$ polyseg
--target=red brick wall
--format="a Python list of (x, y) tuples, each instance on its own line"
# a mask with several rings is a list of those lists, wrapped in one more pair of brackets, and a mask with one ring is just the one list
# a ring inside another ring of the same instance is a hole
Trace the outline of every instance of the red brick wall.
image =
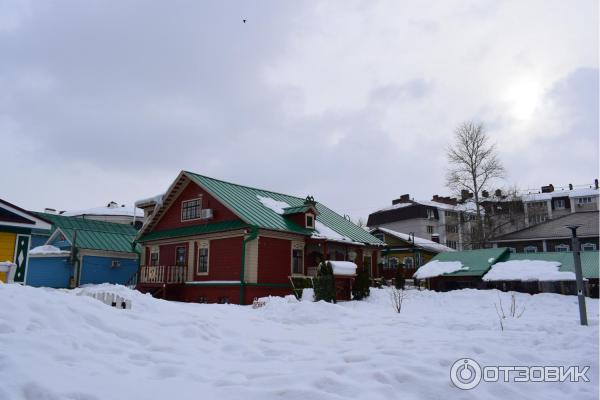
[[(242, 252), (242, 236), (238, 237), (221, 239), (214, 239), (210, 241), (209, 256), (209, 275), (197, 275), (194, 279), (198, 281), (213, 280), (239, 281), (241, 272)], [(193, 269), (196, 271), (196, 264)]]
[(288, 277), (291, 273), (291, 241), (289, 240), (271, 238), (259, 236), (258, 255), (258, 283), (289, 283)]
[[(214, 222), (234, 220), (240, 219), (237, 216), (217, 200), (194, 183), (190, 182), (187, 186), (174, 202), (156, 225), (153, 230), (162, 230), (194, 225), (205, 224), (208, 222)], [(209, 208), (213, 210), (213, 218), (209, 220), (203, 220), (181, 221), (181, 207), (182, 201), (188, 200), (200, 197), (202, 194), (202, 208), (205, 209)]]

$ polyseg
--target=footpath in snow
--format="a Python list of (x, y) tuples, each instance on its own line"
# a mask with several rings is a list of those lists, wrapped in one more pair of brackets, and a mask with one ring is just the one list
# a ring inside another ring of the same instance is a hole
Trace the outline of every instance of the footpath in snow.
[[(587, 299), (590, 327), (579, 327), (576, 296), (516, 294), (517, 305), (526, 309), (520, 318), (506, 317), (500, 330), (495, 304), (502, 298), (504, 310), (509, 313), (511, 294), (494, 291), (463, 290), (445, 293), (410, 291), (400, 315), (394, 312), (386, 289), (374, 289), (367, 301), (336, 304), (301, 302), (288, 298), (268, 298), (264, 307), (254, 309), (250, 306), (189, 304), (158, 300), (120, 286), (102, 285), (68, 291), (0, 284), (0, 399), (18, 400), (61, 399), (83, 400), (158, 399), (425, 399), (598, 399), (598, 300)], [(451, 384), (449, 377), (452, 364), (466, 356), (482, 365), (521, 366), (590, 366), (588, 383), (482, 383), (473, 390), (461, 391)], [(95, 291), (115, 293), (133, 302), (131, 310), (123, 310), (110, 307), (87, 295)]]

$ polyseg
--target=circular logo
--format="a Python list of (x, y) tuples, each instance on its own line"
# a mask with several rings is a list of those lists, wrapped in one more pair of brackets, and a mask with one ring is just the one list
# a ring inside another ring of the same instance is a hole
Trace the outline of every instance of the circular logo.
[(450, 377), (453, 384), (460, 389), (465, 390), (473, 389), (480, 383), (482, 376), (482, 371), (480, 365), (474, 360), (467, 358), (463, 358), (458, 360), (451, 366)]

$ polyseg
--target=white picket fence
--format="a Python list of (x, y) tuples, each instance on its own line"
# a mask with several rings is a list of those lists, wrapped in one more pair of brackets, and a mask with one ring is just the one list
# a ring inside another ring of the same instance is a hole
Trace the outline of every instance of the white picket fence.
[(92, 293), (82, 293), (82, 294), (93, 298), (102, 302), (107, 305), (120, 309), (132, 309), (132, 304), (131, 300), (124, 298), (113, 293), (105, 292), (94, 292)]

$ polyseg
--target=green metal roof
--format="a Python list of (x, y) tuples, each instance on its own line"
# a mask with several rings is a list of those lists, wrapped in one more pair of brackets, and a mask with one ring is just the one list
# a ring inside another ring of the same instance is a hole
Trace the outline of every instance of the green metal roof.
[(451, 261), (460, 261), (469, 270), (464, 270), (442, 275), (445, 276), (483, 276), (491, 267), (495, 263), (503, 259), (509, 251), (508, 248), (492, 248), (486, 249), (451, 252), (445, 252), (437, 254), (431, 261), (435, 260), (444, 262)]
[(312, 207), (308, 205), (304, 205), (302, 206), (292, 207), (288, 207), (283, 209), (283, 215), (289, 215), (299, 213), (303, 213), (311, 209)]
[[(257, 196), (270, 198), (277, 201), (286, 203), (290, 207), (303, 207), (306, 199), (274, 192), (258, 189), (222, 181), (212, 178), (185, 171), (192, 180), (207, 190), (236, 213), (248, 224), (267, 229), (297, 233), (307, 235), (311, 235), (314, 231), (299, 226), (261, 203)], [(373, 236), (367, 231), (356, 225), (347, 219), (332, 211), (321, 203), (317, 203), (315, 208), (319, 214), (317, 221), (322, 223), (339, 234), (357, 242), (376, 245), (385, 245), (383, 242)]]
[(158, 231), (154, 231), (142, 236), (139, 241), (143, 242), (152, 240), (156, 240), (165, 238), (178, 237), (218, 232), (243, 228), (249, 226), (241, 220), (235, 220), (233, 221), (225, 221), (201, 225), (196, 225), (164, 230)]
[[(86, 249), (108, 251), (132, 253), (132, 244), (137, 233), (136, 229), (130, 225), (91, 220), (78, 217), (69, 217), (60, 215), (43, 213), (36, 213), (36, 214), (52, 223), (52, 233), (58, 228), (63, 233), (69, 242), (76, 241), (75, 245), (81, 249)], [(76, 240), (74, 238), (76, 232)]]
[[(531, 260), (554, 261), (561, 263), (560, 271), (574, 272), (574, 260), (572, 252), (542, 252), (540, 253), (509, 253), (500, 261), (523, 260)], [(600, 266), (599, 251), (586, 251), (580, 253), (581, 257), (582, 271), (584, 278), (598, 279)]]

